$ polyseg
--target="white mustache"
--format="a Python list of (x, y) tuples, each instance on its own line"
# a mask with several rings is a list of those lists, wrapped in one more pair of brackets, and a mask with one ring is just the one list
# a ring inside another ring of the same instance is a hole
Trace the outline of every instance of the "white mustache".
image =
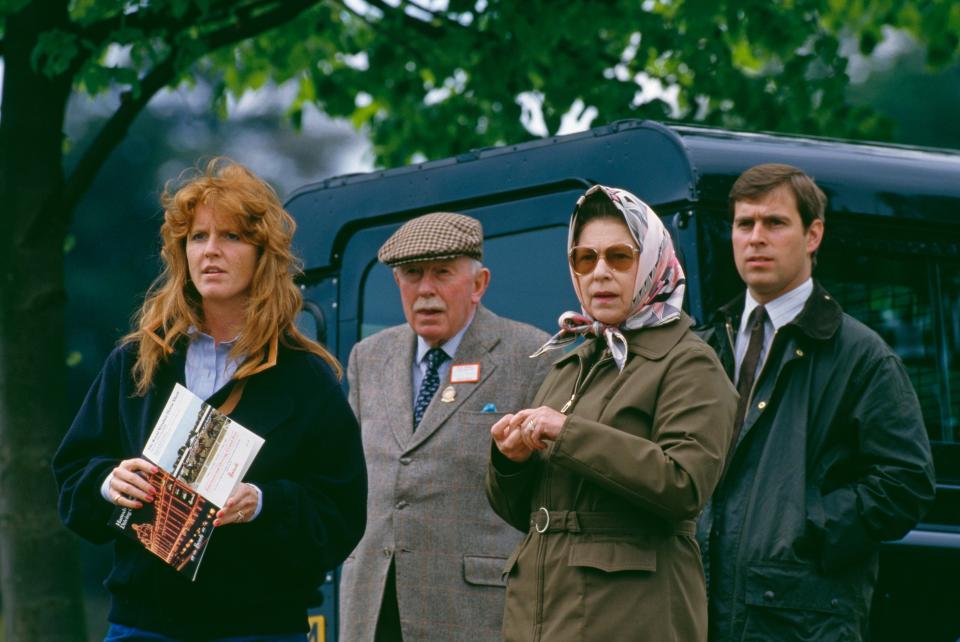
[(424, 310), (444, 312), (446, 311), (446, 306), (442, 299), (435, 297), (427, 297), (419, 299), (415, 302), (413, 308), (414, 312), (424, 311)]

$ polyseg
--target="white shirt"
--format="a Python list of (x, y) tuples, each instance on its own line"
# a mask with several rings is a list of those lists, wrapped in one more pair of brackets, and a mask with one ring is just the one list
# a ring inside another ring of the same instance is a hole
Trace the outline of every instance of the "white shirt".
[[(417, 335), (417, 348), (412, 368), (413, 380), (413, 404), (415, 405), (424, 379), (427, 371), (427, 365), (425, 359), (426, 354), (431, 347), (423, 338)], [(473, 315), (461, 330), (439, 347), (450, 357), (441, 364), (438, 371), (441, 384), (448, 376), (453, 359), (465, 333), (472, 323)]]
[[(764, 327), (764, 339), (760, 357), (758, 363), (758, 369), (762, 369), (776, 331), (797, 317), (813, 290), (813, 278), (809, 278), (799, 286), (764, 305), (767, 315)], [(739, 381), (740, 368), (748, 347), (751, 330), (750, 324), (752, 311), (760, 304), (753, 298), (748, 290), (746, 294), (745, 305), (736, 339), (735, 355), (736, 359), (735, 377), (733, 381)]]

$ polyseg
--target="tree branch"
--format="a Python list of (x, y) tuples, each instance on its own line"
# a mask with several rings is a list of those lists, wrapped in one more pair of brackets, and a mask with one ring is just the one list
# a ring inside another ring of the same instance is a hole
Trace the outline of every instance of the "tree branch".
[(63, 194), (64, 211), (68, 213), (68, 219), (72, 221), (72, 214), (79, 200), (88, 189), (108, 156), (125, 136), (132, 123), (146, 105), (159, 90), (173, 81), (177, 73), (176, 59), (178, 52), (174, 49), (167, 58), (152, 69), (140, 82), (138, 94), (134, 96), (132, 92), (124, 92), (121, 96), (121, 105), (100, 130), (71, 173), (66, 179)]
[(171, 35), (181, 32), (191, 27), (198, 27), (201, 31), (230, 19), (231, 24), (247, 20), (262, 7), (282, 5), (282, 0), (249, 0), (245, 3), (235, 3), (225, 0), (214, 5), (203, 15), (198, 11), (189, 12), (176, 19), (168, 15), (156, 14), (150, 17), (144, 10), (135, 14), (119, 16), (104, 20), (82, 30), (72, 30), (87, 44), (71, 62), (68, 72), (72, 77), (79, 73), (84, 64), (111, 42), (113, 31), (123, 28), (131, 28), (143, 31), (161, 31)]
[[(200, 40), (207, 44), (207, 51), (211, 52), (217, 49), (266, 32), (272, 29), (292, 20), (311, 7), (320, 3), (323, 0), (283, 0), (278, 2), (267, 2), (263, 3), (276, 5), (274, 9), (256, 15), (252, 15), (216, 31), (204, 35)], [(254, 9), (251, 5), (251, 15)]]
[(189, 59), (184, 58), (178, 48), (174, 47), (166, 58), (155, 66), (139, 83), (136, 94), (130, 91), (121, 94), (121, 105), (104, 125), (66, 180), (64, 191), (64, 211), (72, 213), (76, 205), (87, 190), (108, 156), (124, 137), (135, 119), (156, 93), (174, 81), (180, 71), (190, 66), (201, 56), (240, 41), (268, 31), (293, 19), (318, 1), (316, 0), (288, 0), (274, 4), (275, 8), (238, 23), (230, 25), (206, 35), (199, 40), (206, 45), (200, 54)]
[(94, 44), (97, 49), (109, 43), (111, 36), (115, 31), (126, 28), (144, 31), (161, 31), (172, 34), (177, 33), (189, 27), (211, 25), (219, 23), (230, 18), (232, 12), (244, 10), (250, 13), (264, 6), (282, 4), (282, 0), (249, 0), (245, 3), (222, 0), (211, 5), (205, 13), (196, 6), (178, 18), (171, 15), (151, 12), (149, 8), (132, 14), (122, 14), (93, 23), (77, 31), (77, 35)]

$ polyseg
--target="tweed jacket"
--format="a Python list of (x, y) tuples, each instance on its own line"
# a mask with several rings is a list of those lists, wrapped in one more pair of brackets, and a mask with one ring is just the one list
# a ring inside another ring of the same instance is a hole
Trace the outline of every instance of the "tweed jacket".
[(718, 481), (731, 437), (737, 396), (714, 353), (690, 331), (691, 319), (686, 315), (667, 325), (626, 332), (629, 355), (625, 368), (619, 372), (603, 341), (591, 338), (556, 362), (533, 403), (563, 410), (568, 416), (556, 441), (521, 464), (513, 463), (493, 448), (487, 479), (488, 498), (499, 515), (528, 534), (504, 567), (508, 580), (503, 639), (516, 642), (561, 641), (697, 642), (707, 640), (707, 600), (700, 554), (694, 535), (694, 520)]
[[(501, 570), (521, 535), (494, 514), (484, 496), (484, 477), (491, 440), (489, 429), (503, 414), (528, 407), (548, 367), (548, 359), (528, 357), (549, 337), (533, 327), (498, 317), (480, 305), (451, 363), (480, 363), (477, 383), (442, 383), (414, 432), (412, 368), (417, 338), (408, 324), (387, 329), (356, 344), (350, 356), (348, 370), (349, 400), (360, 422), (370, 486), (366, 535), (343, 566), (340, 588), (340, 639), (358, 642), (373, 640), (391, 558), (395, 561), (397, 596), (403, 639), (417, 641), (496, 640), (500, 634), (504, 595)], [(453, 384), (456, 399), (443, 402), (443, 390)]]

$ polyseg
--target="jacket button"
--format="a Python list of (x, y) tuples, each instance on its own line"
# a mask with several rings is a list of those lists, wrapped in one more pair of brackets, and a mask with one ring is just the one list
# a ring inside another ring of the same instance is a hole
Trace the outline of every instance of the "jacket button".
[(400, 457), (399, 462), (403, 465), (408, 465), (411, 463), (411, 459), (408, 457)]
[(836, 608), (837, 607), (839, 606), (839, 602), (840, 603), (838, 598), (833, 598), (830, 603), (832, 607)]
[(768, 590), (763, 593), (763, 598), (767, 601), (772, 601), (776, 596), (775, 594), (772, 590)]
[(805, 355), (804, 354), (803, 350), (798, 348), (799, 349), (796, 349), (795, 353), (797, 357), (802, 357)]
[(762, 401), (758, 403), (757, 407), (759, 410), (763, 410), (766, 406), (767, 405), (765, 401)]
[(404, 500), (401, 500), (396, 503), (395, 507), (397, 510), (401, 510), (407, 507), (409, 503)]
[(383, 554), (384, 556), (389, 558), (392, 554), (392, 552), (390, 548), (384, 548), (383, 550)]

